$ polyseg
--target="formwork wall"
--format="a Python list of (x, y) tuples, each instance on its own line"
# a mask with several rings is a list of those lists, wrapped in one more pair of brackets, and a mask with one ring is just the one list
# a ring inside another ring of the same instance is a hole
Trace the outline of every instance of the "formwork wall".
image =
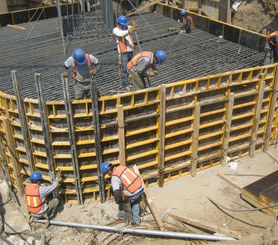
[[(24, 99), (22, 112), (15, 96), (0, 92), (0, 127), (4, 152), (10, 174), (12, 184), (22, 193), (25, 181), (33, 170), (41, 171), (45, 180), (49, 181), (55, 174), (51, 169), (62, 169), (63, 179), (60, 191), (66, 201), (82, 203), (87, 200), (99, 201), (99, 180), (96, 148), (101, 148), (102, 160), (111, 162), (116, 165), (120, 164), (130, 166), (136, 164), (141, 172), (146, 184), (157, 183), (162, 187), (164, 182), (190, 173), (194, 176), (197, 171), (208, 168), (221, 163), (225, 165), (227, 156), (238, 157), (248, 154), (252, 155), (257, 151), (266, 149), (278, 136), (278, 103), (277, 99), (278, 81), (277, 65), (251, 68), (173, 83), (135, 92), (101, 97), (99, 101), (99, 109), (100, 129), (95, 129), (91, 100), (66, 101), (46, 101), (44, 105), (45, 113), (41, 110), (37, 99)], [(229, 38), (234, 38), (227, 30), (237, 31), (236, 42), (244, 42), (254, 35), (257, 41), (253, 46), (254, 50), (262, 47), (262, 36), (218, 22), (196, 15), (194, 17), (197, 25), (211, 32), (222, 30), (218, 35), (224, 34)], [(100, 130), (101, 144), (96, 146), (95, 130)], [(105, 197), (110, 198), (110, 188), (106, 185)], [(169, 10), (173, 15), (177, 9)]]
[[(225, 161), (227, 155), (231, 157), (240, 156), (247, 153), (253, 154), (257, 150), (262, 150), (266, 144), (272, 144), (278, 133), (277, 66), (270, 65), (179, 82), (136, 92), (103, 97), (99, 99), (100, 119), (101, 145), (103, 161), (109, 161), (116, 165), (123, 164), (130, 166), (136, 164), (141, 172), (146, 184), (157, 182), (162, 186), (164, 182), (188, 173), (208, 168)], [(67, 122), (67, 115), (64, 101), (46, 102), (46, 118), (51, 141), (51, 148), (53, 155), (54, 169), (61, 168), (64, 177), (61, 192), (67, 201), (75, 201), (78, 195), (82, 195), (82, 202), (89, 199), (98, 200), (98, 181), (96, 157), (96, 148), (91, 100), (81, 100), (71, 102), (71, 113), (76, 141), (73, 147), (69, 135), (70, 127)], [(22, 190), (24, 180), (30, 176), (30, 168), (41, 171), (45, 180), (50, 180), (49, 171), (49, 164), (44, 137), (41, 112), (37, 100), (31, 99), (24, 99), (24, 112), (26, 117), (30, 147), (26, 149), (26, 140), (21, 130), (22, 126), (15, 97), (2, 94), (0, 107), (1, 113), (0, 122), (5, 154), (11, 175), (12, 183), (17, 189)], [(78, 168), (74, 167), (72, 162), (76, 156), (78, 160)], [(28, 152), (33, 162), (28, 161)], [(107, 195), (110, 196), (107, 186)], [(275, 112), (271, 117), (271, 111)], [(76, 149), (75, 153), (72, 148)]]

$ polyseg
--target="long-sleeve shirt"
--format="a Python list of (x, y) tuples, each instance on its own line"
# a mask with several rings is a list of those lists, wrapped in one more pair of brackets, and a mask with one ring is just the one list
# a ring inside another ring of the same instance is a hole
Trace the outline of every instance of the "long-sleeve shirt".
[(42, 203), (43, 203), (41, 211), (36, 214), (38, 215), (43, 213), (48, 209), (48, 205), (45, 203), (44, 202), (47, 196), (51, 193), (56, 189), (59, 183), (57, 176), (55, 179), (54, 179), (52, 184), (48, 186), (40, 185), (39, 188), (39, 192)]
[(132, 67), (131, 70), (140, 74), (141, 75), (145, 75), (145, 73), (148, 69), (152, 68), (154, 71), (157, 70), (156, 66), (153, 61), (153, 58), (152, 60), (148, 57), (141, 57), (138, 61), (138, 65)]
[[(117, 49), (119, 54), (121, 53), (119, 42), (120, 42), (120, 38), (124, 38), (126, 40), (124, 40), (127, 47), (126, 53), (127, 52), (132, 52), (134, 49), (134, 43), (130, 34), (128, 30), (122, 30), (117, 26), (113, 29), (113, 33), (115, 37), (117, 45)], [(132, 26), (128, 26), (128, 28), (130, 27)]]
[(101, 65), (98, 59), (92, 55), (90, 53), (89, 58), (90, 56), (91, 65), (89, 68), (89, 66), (87, 62), (85, 64), (81, 65), (74, 61), (74, 58), (71, 55), (64, 63), (63, 71), (64, 69), (64, 71), (74, 66), (74, 62), (76, 63), (76, 80), (80, 82), (85, 82), (90, 80), (90, 68), (96, 68), (97, 72), (100, 70), (101, 66)]

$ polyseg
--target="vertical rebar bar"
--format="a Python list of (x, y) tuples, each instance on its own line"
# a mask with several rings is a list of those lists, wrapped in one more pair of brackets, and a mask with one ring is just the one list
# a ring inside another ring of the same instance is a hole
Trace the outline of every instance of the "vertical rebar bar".
[(62, 41), (63, 51), (64, 57), (66, 53), (64, 38), (63, 26), (61, 12), (60, 0), (56, 0), (56, 4), (58, 16), (60, 28), (60, 34)]
[(17, 105), (18, 109), (19, 117), (21, 125), (21, 130), (23, 137), (24, 145), (26, 150), (26, 154), (28, 162), (28, 164), (30, 172), (32, 172), (34, 171), (33, 152), (31, 146), (30, 139), (28, 131), (26, 116), (25, 109), (24, 111), (24, 106), (22, 98), (20, 91), (21, 91), (19, 87), (19, 82), (17, 78), (17, 74), (16, 70), (12, 70), (11, 73), (13, 84), (14, 90), (15, 92)]
[(74, 175), (75, 179), (75, 183), (77, 199), (79, 204), (83, 204), (83, 201), (82, 192), (80, 179), (79, 168), (77, 153), (76, 142), (75, 135), (73, 118), (72, 111), (72, 103), (71, 103), (69, 90), (68, 79), (62, 76), (61, 74), (61, 77), (63, 85), (63, 89), (65, 108), (67, 118), (68, 130), (70, 141), (71, 153), (73, 164)]
[(100, 133), (101, 127), (99, 117), (98, 100), (98, 96), (96, 84), (96, 78), (94, 77), (94, 79), (90, 78), (90, 84), (92, 104), (92, 108), (94, 123), (95, 146), (96, 150), (96, 160), (97, 164), (98, 180), (99, 192), (100, 198), (100, 202), (103, 203), (105, 202), (104, 178), (104, 177), (101, 171), (102, 157), (101, 136), (101, 131)]
[[(43, 90), (43, 87), (40, 73), (35, 73), (34, 77), (36, 85), (37, 92), (38, 98), (38, 102), (40, 111), (42, 127), (44, 137), (44, 141), (46, 149), (47, 160), (49, 171), (49, 176), (52, 182), (56, 175), (55, 174), (55, 169), (54, 164), (52, 147), (50, 137), (50, 132), (48, 122), (47, 123), (46, 107)], [(58, 197), (58, 192), (56, 191), (52, 193), (54, 197)]]

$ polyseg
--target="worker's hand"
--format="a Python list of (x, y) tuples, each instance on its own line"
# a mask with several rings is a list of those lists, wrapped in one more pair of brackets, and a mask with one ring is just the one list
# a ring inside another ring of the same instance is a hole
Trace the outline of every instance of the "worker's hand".
[(95, 69), (90, 69), (90, 74), (91, 76), (95, 76), (97, 74), (97, 70)]
[(59, 182), (61, 182), (62, 178), (62, 174), (61, 169), (58, 169), (57, 174), (56, 172), (56, 177), (57, 177)]
[(137, 25), (136, 21), (132, 20), (131, 22), (130, 20), (130, 25), (135, 29), (133, 30), (137, 30)]
[(62, 77), (67, 77), (69, 74), (67, 71), (65, 73), (64, 71), (62, 75), (64, 76)]
[(147, 74), (148, 77), (154, 77), (158, 75), (159, 74), (158, 71), (154, 70), (156, 71), (148, 71)]

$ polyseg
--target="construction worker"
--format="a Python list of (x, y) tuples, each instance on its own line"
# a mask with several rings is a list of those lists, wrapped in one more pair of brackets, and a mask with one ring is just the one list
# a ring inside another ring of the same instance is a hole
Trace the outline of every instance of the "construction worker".
[(75, 49), (72, 53), (72, 54), (64, 63), (63, 70), (64, 70), (63, 74), (64, 78), (68, 76), (68, 71), (65, 70), (67, 70), (71, 67), (73, 67), (73, 76), (72, 76), (75, 81), (75, 99), (79, 99), (88, 98), (91, 96), (90, 91), (90, 76), (95, 76), (100, 69), (101, 67), (100, 63), (97, 58), (90, 54), (85, 54), (83, 50), (81, 49)]
[(56, 178), (54, 179), (52, 184), (48, 186), (42, 185), (41, 186), (42, 180), (42, 176), (41, 172), (32, 172), (32, 173), (30, 177), (31, 183), (28, 184), (25, 189), (25, 196), (26, 194), (25, 202), (27, 206), (28, 211), (33, 217), (38, 218), (45, 218), (48, 220), (53, 218), (56, 214), (56, 210), (59, 204), (59, 200), (58, 198), (54, 198), (47, 203), (46, 201), (46, 197), (56, 189), (59, 183), (61, 176), (60, 172), (58, 173)]
[(190, 33), (194, 27), (194, 23), (192, 18), (186, 10), (181, 10), (180, 14), (182, 18), (183, 24), (180, 29), (182, 30), (180, 31), (185, 31), (186, 33)]
[(127, 71), (127, 63), (132, 59), (133, 55), (133, 51), (136, 47), (131, 36), (131, 33), (137, 30), (137, 25), (135, 21), (131, 21), (131, 25), (128, 25), (127, 18), (124, 16), (119, 16), (117, 20), (117, 25), (113, 30), (113, 34), (114, 34), (117, 46), (118, 56), (118, 62), (121, 75), (123, 80), (123, 85), (122, 83), (123, 88), (129, 91), (133, 89), (132, 88), (129, 81), (129, 75)]
[(266, 52), (267, 50), (267, 55), (266, 55), (269, 60), (267, 63), (266, 61), (264, 62), (269, 64), (272, 63), (271, 61), (272, 59), (274, 64), (275, 63), (278, 62), (278, 31), (276, 31), (272, 33), (267, 35), (267, 45)]
[[(135, 55), (132, 59), (127, 65), (128, 71), (130, 75), (130, 79), (132, 84), (133, 84), (134, 90), (143, 89), (147, 87), (145, 79), (146, 77), (148, 80), (148, 86), (150, 86), (149, 81), (149, 77), (154, 77), (158, 75), (159, 73), (156, 67), (156, 64), (162, 64), (162, 63), (166, 58), (166, 53), (162, 50), (158, 50), (154, 53), (150, 51), (144, 51)], [(152, 70), (150, 71), (146, 71), (150, 69)]]
[(140, 219), (140, 202), (143, 195), (144, 191), (143, 181), (139, 175), (135, 173), (132, 169), (125, 166), (114, 166), (108, 162), (104, 162), (101, 166), (101, 171), (103, 175), (108, 174), (111, 178), (111, 183), (113, 191), (113, 194), (115, 201), (119, 206), (118, 219), (120, 220), (124, 220), (128, 223), (135, 225), (139, 225), (141, 220)]

